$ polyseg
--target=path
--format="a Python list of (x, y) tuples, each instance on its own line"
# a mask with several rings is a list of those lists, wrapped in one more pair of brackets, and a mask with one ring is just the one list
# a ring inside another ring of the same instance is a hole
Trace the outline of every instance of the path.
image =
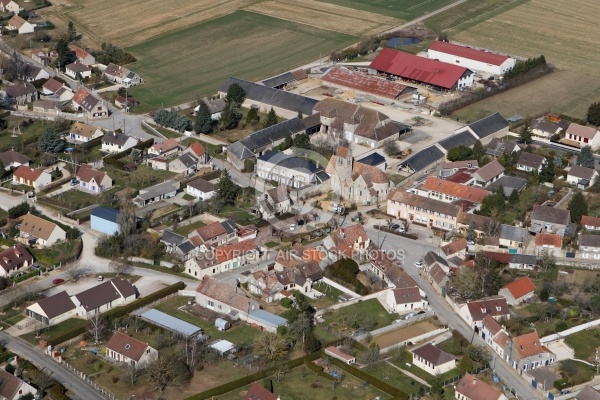
[(400, 371), (404, 374), (410, 377), (416, 381), (430, 388), (432, 387), (429, 383), (415, 375), (410, 372), (403, 369), (399, 367), (391, 362), (387, 360), (385, 360), (386, 363)]
[(386, 31), (382, 32), (382, 34), (394, 32), (408, 27), (421, 22), (428, 18), (448, 10), (467, 1), (468, 0), (460, 0), (455, 2), (436, 10), (417, 18), (410, 21), (401, 25), (390, 29)]

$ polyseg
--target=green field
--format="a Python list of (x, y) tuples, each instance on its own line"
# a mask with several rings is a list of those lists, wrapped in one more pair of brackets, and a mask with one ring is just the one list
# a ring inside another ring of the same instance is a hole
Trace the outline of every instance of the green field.
[(238, 11), (226, 16), (195, 25), (189, 28), (162, 35), (127, 49), (137, 57), (138, 61), (128, 67), (145, 78), (146, 84), (132, 90), (132, 94), (143, 103), (158, 107), (178, 104), (191, 101), (194, 95), (208, 95), (213, 93), (227, 77), (234, 76), (250, 80), (259, 80), (298, 67), (304, 63), (312, 61), (334, 49), (348, 45), (358, 40), (354, 36), (323, 30), (245, 11)]
[(361, 0), (321, 0), (324, 2), (346, 7), (385, 15), (406, 20), (411, 20), (436, 10), (453, 2), (455, 0), (371, 0), (367, 1)]

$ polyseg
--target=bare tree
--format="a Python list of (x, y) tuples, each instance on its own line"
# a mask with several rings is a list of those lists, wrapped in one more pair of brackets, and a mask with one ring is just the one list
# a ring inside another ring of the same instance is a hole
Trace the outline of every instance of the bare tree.
[(274, 333), (264, 332), (256, 339), (254, 346), (254, 353), (262, 357), (269, 362), (278, 360), (286, 357), (288, 352), (288, 343), (284, 338)]
[(185, 363), (191, 372), (204, 358), (208, 349), (205, 342), (198, 341), (196, 337), (187, 337), (181, 341), (182, 351), (183, 356), (185, 359)]
[(167, 356), (159, 355), (153, 362), (149, 363), (146, 369), (148, 380), (150, 385), (162, 393), (168, 386), (181, 386), (187, 382), (191, 377), (191, 373), (181, 359), (175, 355)]
[(122, 201), (120, 211), (118, 217), (118, 222), (120, 229), (121, 234), (126, 237), (131, 235), (135, 232), (137, 225), (137, 217), (135, 213), (135, 207), (132, 200), (128, 195)]
[(96, 311), (94, 312), (88, 312), (88, 319), (87, 330), (89, 334), (94, 340), (96, 344), (100, 341), (105, 337), (109, 330), (108, 324), (105, 318), (101, 316), (101, 314)]
[(115, 272), (117, 277), (123, 274), (127, 274), (131, 272), (133, 268), (132, 267), (132, 266), (127, 263), (127, 259), (121, 260), (117, 259), (113, 259), (109, 264), (111, 270)]
[(46, 390), (55, 384), (55, 380), (53, 378), (38, 370), (34, 370), (30, 376), (32, 381), (42, 392), (46, 392)]
[(143, 375), (144, 371), (144, 369), (134, 363), (130, 363), (127, 370), (129, 382), (131, 386), (134, 386), (142, 375)]
[(85, 267), (81, 262), (73, 262), (66, 270), (68, 276), (71, 280), (76, 281), (81, 277), (89, 273), (89, 269), (86, 265)]

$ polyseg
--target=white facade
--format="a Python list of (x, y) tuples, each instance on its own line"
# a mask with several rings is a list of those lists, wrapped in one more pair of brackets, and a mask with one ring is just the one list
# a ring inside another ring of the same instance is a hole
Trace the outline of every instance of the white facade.
[(516, 59), (508, 57), (501, 65), (495, 65), (480, 61), (435, 50), (430, 49), (427, 51), (429, 59), (436, 59), (443, 62), (464, 67), (472, 70), (484, 72), (495, 75), (502, 75), (516, 64)]
[(27, 307), (26, 312), (27, 315), (30, 316), (29, 311), (30, 311), (38, 315), (43, 317), (48, 318), (48, 324), (46, 325), (54, 325), (68, 319), (76, 316), (76, 309), (70, 310), (53, 318), (49, 318), (45, 312), (42, 309), (37, 302)]
[(132, 148), (138, 144), (138, 142), (136, 139), (129, 137), (125, 143), (124, 145), (118, 145), (116, 144), (103, 141), (102, 143), (102, 147), (101, 148), (102, 152), (114, 153), (118, 153), (125, 150)]
[(428, 361), (413, 353), (413, 364), (419, 368), (425, 371), (434, 376), (437, 376), (445, 373), (455, 368), (456, 366), (456, 360), (451, 360), (443, 364), (438, 365), (434, 365)]
[(199, 189), (187, 185), (186, 188), (186, 193), (191, 195), (195, 197), (200, 200), (207, 200), (215, 196), (216, 192), (215, 190), (207, 192), (205, 192)]

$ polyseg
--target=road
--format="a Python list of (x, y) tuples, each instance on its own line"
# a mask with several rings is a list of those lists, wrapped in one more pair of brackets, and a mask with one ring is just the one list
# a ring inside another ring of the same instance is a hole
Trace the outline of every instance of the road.
[(76, 396), (72, 396), (71, 398), (90, 400), (104, 400), (105, 398), (94, 389), (82, 380), (76, 376), (73, 372), (62, 365), (54, 361), (42, 353), (41, 349), (32, 347), (29, 343), (25, 342), (21, 339), (10, 336), (5, 333), (0, 331), (0, 340), (5, 343), (5, 347), (16, 354), (30, 361), (41, 371), (49, 375), (69, 390), (73, 392)]
[[(404, 255), (403, 265), (405, 270), (425, 292), (430, 305), (435, 311), (441, 321), (446, 324), (452, 329), (459, 331), (464, 337), (470, 340), (475, 344), (484, 346), (489, 349), (488, 345), (478, 336), (473, 334), (473, 330), (456, 314), (452, 308), (433, 288), (420, 274), (420, 270), (414, 266), (414, 262), (420, 259), (429, 251), (439, 252), (439, 248), (399, 236), (391, 234), (380, 234), (381, 249), (388, 251), (402, 251)], [(506, 385), (516, 390), (519, 399), (530, 400), (542, 398), (541, 393), (532, 388), (524, 379), (519, 376), (516, 370), (512, 368), (502, 359), (496, 357), (495, 362), (496, 374)], [(366, 228), (369, 237), (375, 240), (379, 231), (371, 228)]]

